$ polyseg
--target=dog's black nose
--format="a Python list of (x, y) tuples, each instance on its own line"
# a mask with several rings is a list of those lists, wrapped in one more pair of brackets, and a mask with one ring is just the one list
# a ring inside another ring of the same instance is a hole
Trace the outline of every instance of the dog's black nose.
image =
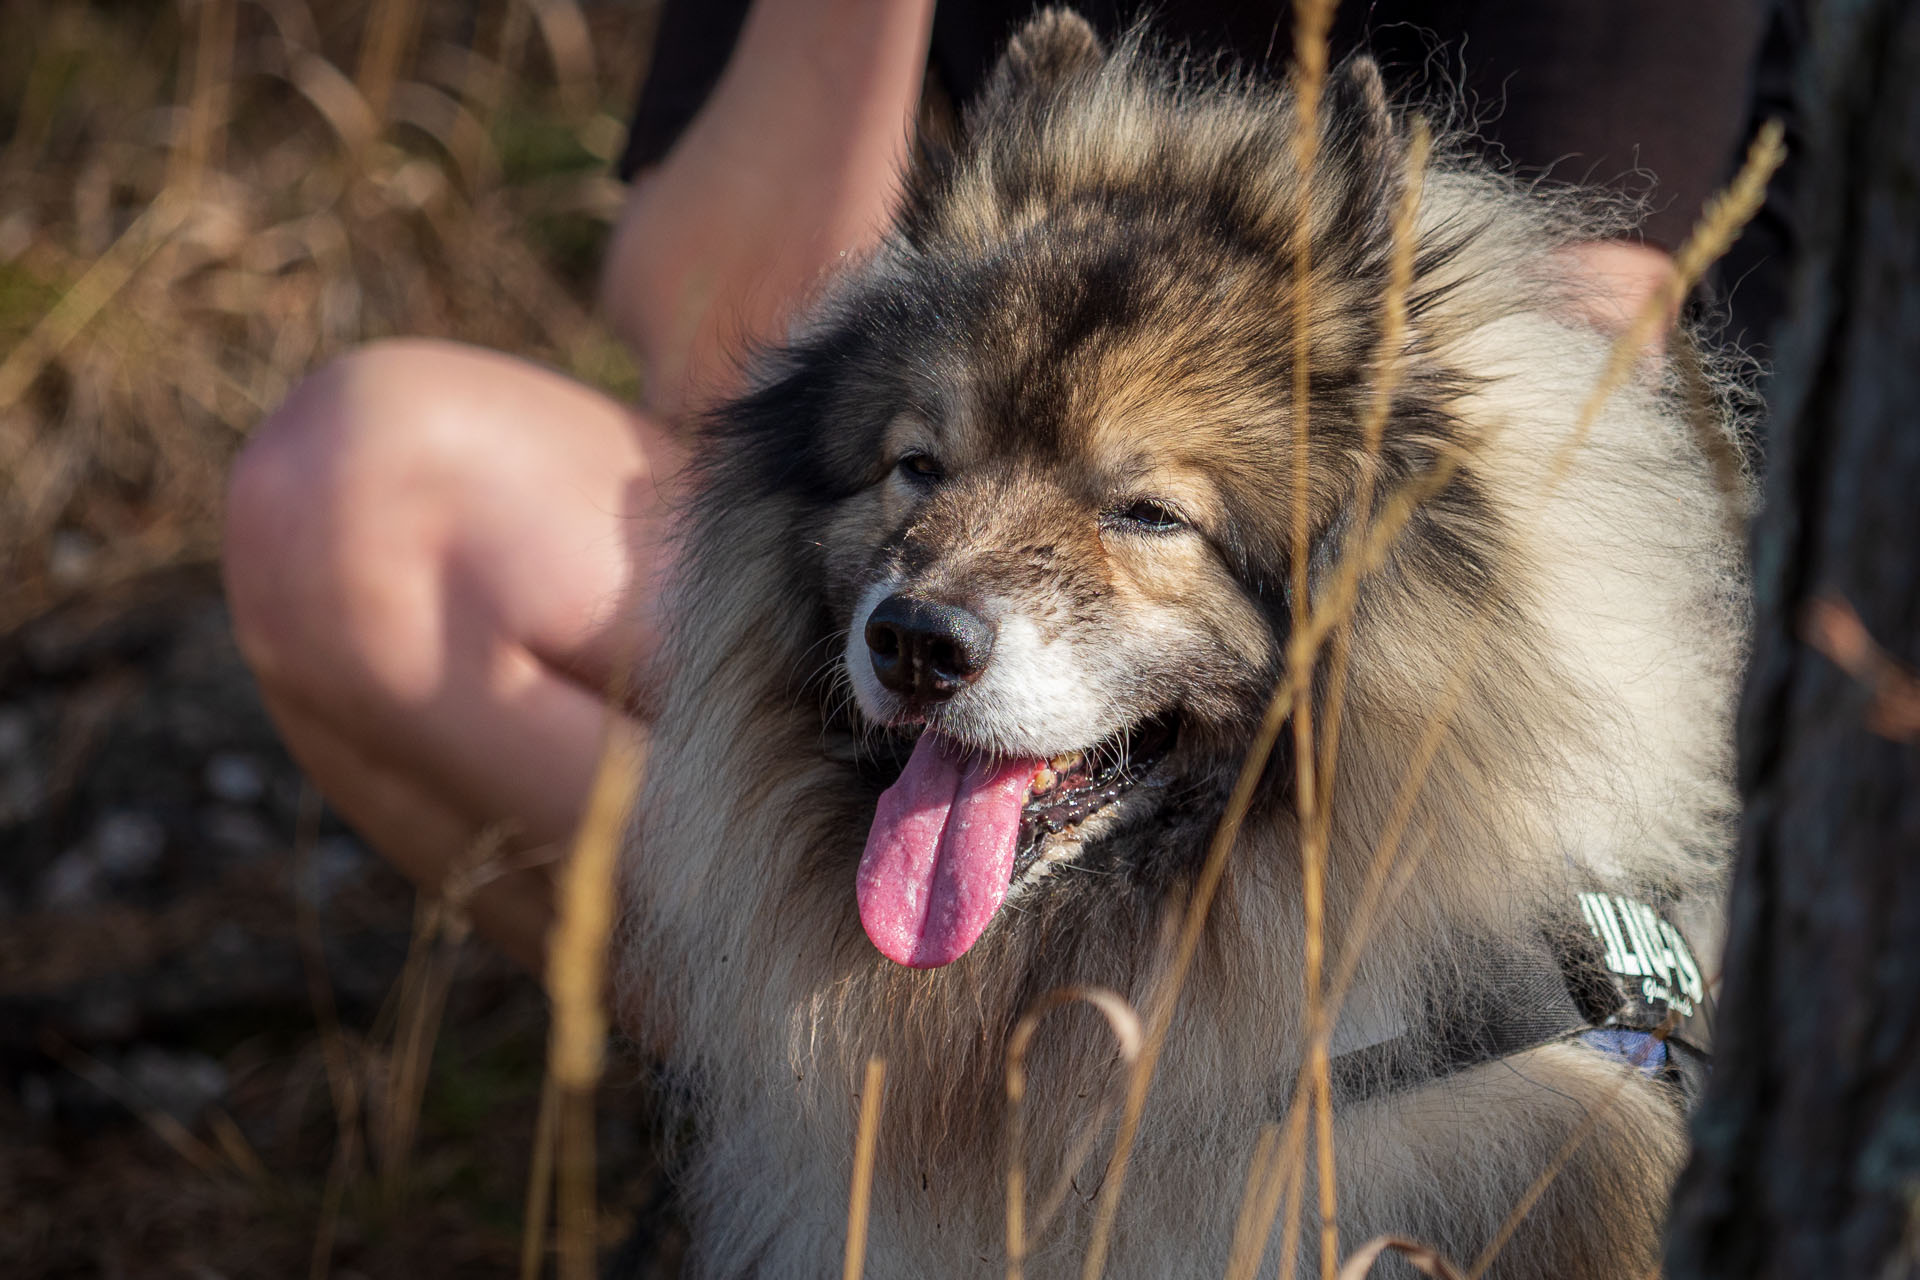
[(991, 654), (995, 633), (988, 622), (963, 607), (924, 600), (897, 593), (882, 600), (869, 617), (864, 632), (874, 673), (887, 688), (911, 699), (929, 703), (946, 699), (980, 676)]

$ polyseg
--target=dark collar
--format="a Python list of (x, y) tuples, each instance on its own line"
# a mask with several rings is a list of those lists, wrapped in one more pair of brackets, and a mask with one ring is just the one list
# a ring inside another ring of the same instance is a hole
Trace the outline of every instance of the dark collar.
[(1597, 891), (1578, 893), (1570, 911), (1544, 922), (1534, 936), (1467, 946), (1446, 973), (1432, 975), (1426, 1009), (1409, 1030), (1335, 1055), (1332, 1062), (1334, 1093), (1345, 1101), (1360, 1101), (1406, 1089), (1555, 1042), (1576, 1040), (1675, 1085), (1690, 1108), (1704, 1079), (1712, 1041), (1712, 1004), (1695, 950), (1669, 916), (1637, 898)]

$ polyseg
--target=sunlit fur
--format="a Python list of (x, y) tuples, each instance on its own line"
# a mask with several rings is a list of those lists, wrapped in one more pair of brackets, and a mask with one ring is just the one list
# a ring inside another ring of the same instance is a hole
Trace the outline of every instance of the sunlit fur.
[[(1022, 33), (969, 118), (959, 153), (922, 160), (890, 240), (759, 367), (757, 388), (712, 423), (681, 560), (646, 789), (627, 859), (622, 1015), (664, 1058), (685, 1109), (678, 1159), (695, 1276), (821, 1277), (840, 1267), (859, 1084), (869, 1054), (889, 1062), (866, 1274), (879, 1278), (992, 1274), (1003, 1264), (1005, 1038), (1034, 998), (1065, 983), (1107, 984), (1145, 1008), (1165, 939), (1276, 676), (1289, 626), (1292, 231), (1302, 199), (1313, 222), (1311, 511), (1316, 584), (1339, 556), (1364, 458), (1359, 425), (1374, 370), (1405, 134), (1366, 62), (1333, 73), (1318, 169), (1304, 185), (1289, 159), (1294, 113), (1282, 88), (1190, 69), (1134, 38), (1106, 52), (1078, 20), (1054, 13)], [(1367, 864), (1432, 712), (1458, 674), (1463, 690), (1400, 853), (1417, 870), (1368, 945), (1343, 1036), (1416, 1023), (1425, 1003), (1482, 979), (1490, 946), (1564, 921), (1576, 886), (1714, 898), (1728, 838), (1728, 725), (1746, 600), (1725, 506), (1658, 358), (1609, 401), (1563, 483), (1544, 489), (1608, 343), (1572, 316), (1558, 250), (1597, 231), (1579, 201), (1522, 192), (1457, 155), (1437, 163), (1421, 196), (1407, 371), (1387, 426), (1375, 507), (1454, 443), (1472, 450), (1461, 476), (1411, 524), (1358, 600), (1331, 838), (1329, 945), (1339, 955)], [(958, 699), (943, 728), (984, 747), (1024, 749), (1080, 723), (1088, 742), (1147, 715), (1176, 709), (1182, 734), (1161, 786), (1138, 789), (1046, 878), (1017, 889), (978, 945), (950, 967), (909, 971), (876, 954), (855, 914), (854, 869), (898, 745), (848, 683), (855, 607), (883, 578), (1001, 605), (1055, 661), (1021, 688), (1065, 690), (1028, 721)], [(1339, 1217), (1347, 1244), (1392, 1230), (1469, 1261), (1586, 1115), (1600, 1118), (1494, 1268), (1500, 1276), (1640, 1276), (1654, 1268), (1659, 1217), (1684, 1141), (1679, 1110), (1661, 1089), (1588, 1048), (1559, 1044), (1339, 1111)], [(1223, 882), (1140, 1132), (1108, 1274), (1125, 1278), (1221, 1275), (1257, 1132), (1280, 1114), (1302, 1053), (1300, 857), (1285, 751), (1270, 770)], [(1072, 1008), (1049, 1018), (1031, 1057), (1027, 1128), (1034, 1187), (1049, 1187), (1118, 1075), (1104, 1023)], [(1035, 1245), (1029, 1275), (1077, 1274), (1105, 1145)], [(1175, 504), (1190, 527), (1159, 535), (1114, 521), (1116, 506), (1145, 494)], [(914, 448), (939, 455), (944, 478), (907, 483), (894, 464)]]

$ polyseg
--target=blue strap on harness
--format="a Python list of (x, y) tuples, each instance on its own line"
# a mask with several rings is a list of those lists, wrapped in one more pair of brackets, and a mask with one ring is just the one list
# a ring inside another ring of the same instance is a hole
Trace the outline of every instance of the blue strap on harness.
[(1500, 939), (1456, 972), (1478, 979), (1441, 989), (1413, 1030), (1335, 1055), (1331, 1064), (1335, 1094), (1354, 1101), (1420, 1085), (1424, 1082), (1553, 1043), (1579, 1043), (1674, 1089), (1681, 1106), (1689, 1110), (1703, 1093), (1710, 1071), (1711, 1001), (1701, 969), (1681, 931), (1645, 902), (1616, 893), (1578, 893), (1579, 917), (1545, 924), (1536, 938)]
[(1660, 1079), (1667, 1070), (1669, 1061), (1668, 1046), (1665, 1039), (1649, 1031), (1615, 1027), (1603, 1027), (1582, 1032), (1578, 1037), (1585, 1044), (1627, 1065), (1637, 1069), (1650, 1078)]

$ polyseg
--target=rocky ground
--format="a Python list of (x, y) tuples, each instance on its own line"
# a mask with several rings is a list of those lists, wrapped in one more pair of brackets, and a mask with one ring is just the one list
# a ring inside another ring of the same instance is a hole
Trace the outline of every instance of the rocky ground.
[[(479, 943), (423, 945), (415, 971), (449, 980), (443, 1017), (397, 990), (417, 921), (413, 891), (307, 796), (301, 775), (278, 744), (233, 646), (213, 572), (182, 568), (54, 612), (0, 641), (0, 1275), (11, 1277), (490, 1276), (515, 1274), (546, 1023), (542, 993)], [(657, 1192), (642, 1086), (632, 1068), (604, 1095), (599, 1150), (609, 1243)], [(411, 1142), (404, 1086), (403, 1021), (426, 1025), (433, 1049)]]

